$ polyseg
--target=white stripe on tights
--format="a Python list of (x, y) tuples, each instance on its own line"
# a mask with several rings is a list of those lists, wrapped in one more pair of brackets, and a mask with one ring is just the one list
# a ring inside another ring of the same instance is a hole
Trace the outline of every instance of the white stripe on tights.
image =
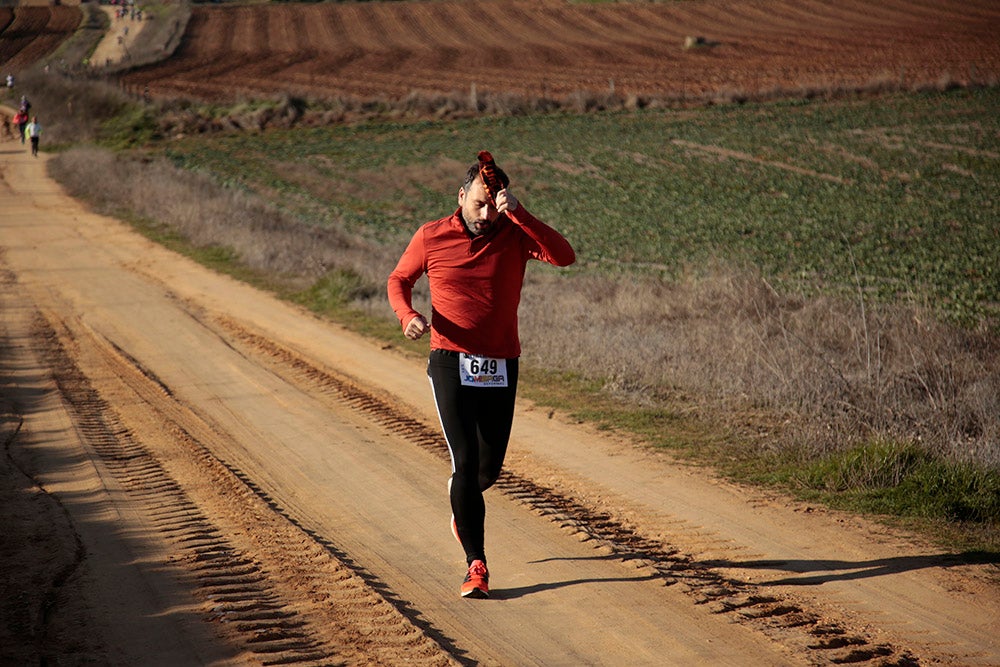
[[(434, 399), (435, 407), (439, 419), (440, 427), (448, 448), (451, 465), (451, 470), (452, 476), (456, 471), (455, 459), (451, 444), (448, 438), (446, 429), (443, 420), (434, 386), (433, 380), (429, 375), (428, 377), (431, 387), (432, 394)], [(450, 490), (450, 477), (449, 479), (449, 492)]]

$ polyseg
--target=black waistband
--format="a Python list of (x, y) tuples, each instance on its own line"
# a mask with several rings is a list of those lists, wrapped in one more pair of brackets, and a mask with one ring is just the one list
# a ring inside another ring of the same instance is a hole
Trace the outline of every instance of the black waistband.
[[(430, 355), (440, 355), (452, 357), (457, 358), (464, 353), (456, 351), (435, 348), (430, 350)], [(517, 357), (514, 357), (505, 359), (509, 362), (519, 359)], [(476, 355), (470, 355), (473, 356), (478, 356)]]

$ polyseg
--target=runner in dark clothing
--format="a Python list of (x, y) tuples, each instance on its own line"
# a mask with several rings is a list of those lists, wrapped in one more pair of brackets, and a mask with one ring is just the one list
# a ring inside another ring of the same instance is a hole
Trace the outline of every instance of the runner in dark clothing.
[[(388, 297), (407, 338), (417, 340), (430, 330), (431, 337), (428, 373), (452, 462), (452, 475), (449, 481), (453, 531), (464, 549), (469, 569), (461, 590), (462, 597), (488, 597), (488, 573), (484, 546), (485, 492), (497, 479), (502, 468), (511, 429), (516, 392), (520, 346), (517, 323), (517, 312), (527, 260), (536, 259), (564, 267), (576, 261), (573, 249), (559, 233), (531, 215), (508, 189), (509, 179), (484, 150), (478, 163), (470, 167), (458, 194), (459, 208), (450, 216), (424, 224), (417, 231), (388, 280)], [(430, 323), (412, 307), (412, 288), (422, 274), (428, 275), (432, 310)]]

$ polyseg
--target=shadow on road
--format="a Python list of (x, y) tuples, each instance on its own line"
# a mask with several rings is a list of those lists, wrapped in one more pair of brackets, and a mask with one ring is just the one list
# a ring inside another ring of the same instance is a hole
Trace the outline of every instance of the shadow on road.
[(993, 552), (971, 551), (956, 554), (948, 553), (920, 556), (906, 556), (869, 560), (852, 561), (838, 560), (756, 560), (743, 562), (722, 560), (704, 561), (702, 565), (715, 568), (771, 570), (808, 575), (804, 576), (791, 576), (779, 579), (758, 582), (759, 585), (821, 585), (827, 582), (856, 580), (930, 568), (945, 568), (968, 565), (1000, 564), (1000, 554)]
[(619, 582), (647, 582), (663, 578), (655, 573), (651, 575), (630, 577), (608, 577), (577, 579), (555, 582), (540, 583), (516, 588), (491, 589), (490, 594), (490, 599), (507, 600), (514, 599), (541, 592), (590, 583), (605, 584)]

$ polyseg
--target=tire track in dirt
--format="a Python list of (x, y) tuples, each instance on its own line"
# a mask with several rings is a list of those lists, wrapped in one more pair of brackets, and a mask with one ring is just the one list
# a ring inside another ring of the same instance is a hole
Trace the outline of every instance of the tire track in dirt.
[[(54, 627), (53, 616), (60, 608), (61, 596), (74, 594), (68, 590), (71, 580), (77, 576), (86, 558), (86, 550), (79, 532), (75, 530), (71, 515), (58, 495), (51, 492), (44, 483), (15, 457), (12, 450), (21, 435), (25, 422), (20, 398), (7, 394), (5, 385), (0, 391), (0, 421), (7, 432), (0, 446), (5, 463), (28, 483), (24, 486), (18, 485), (17, 497), (3, 500), (6, 505), (3, 509), (12, 513), (3, 517), (4, 540), (13, 540), (16, 549), (21, 538), (45, 546), (46, 564), (27, 574), (6, 572), (2, 582), (4, 597), (0, 611), (6, 627), (0, 628), (2, 654), (5, 660), (27, 662), (30, 653), (44, 664), (59, 662), (53, 648), (58, 645), (58, 629)], [(45, 529), (33, 528), (20, 519), (16, 508), (19, 503), (30, 503), (32, 516), (46, 523)], [(5, 354), (0, 369), (0, 377), (6, 380), (20, 360), (16, 354)], [(6, 268), (0, 268), (0, 289), (16, 289), (17, 276)], [(15, 345), (5, 324), (0, 322), (0, 349), (6, 351)], [(19, 305), (0, 293), (0, 309), (18, 310)], [(39, 507), (35, 494), (40, 494), (46, 501)], [(19, 646), (7, 646), (5, 642), (14, 639)], [(0, 267), (3, 261), (3, 254), (0, 250)]]
[[(623, 40), (614, 34), (608, 35), (608, 27), (605, 18), (586, 8), (560, 4), (551, 8), (551, 21), (554, 25), (562, 26), (573, 35), (572, 42), (584, 46), (601, 43), (607, 38), (608, 45), (617, 44)], [(681, 43), (683, 32), (677, 25), (676, 14), (665, 12), (652, 13), (657, 39), (669, 43), (672, 35), (675, 43)], [(628, 41), (627, 36), (624, 41)]]
[[(664, 16), (663, 12), (649, 5), (634, 6), (631, 11), (621, 13), (619, 28), (620, 36), (624, 44), (639, 49), (655, 49), (658, 44), (663, 44), (665, 31), (669, 26), (669, 18)], [(674, 47), (679, 46), (679, 42), (670, 45)], [(593, 36), (599, 38), (600, 32)]]
[[(244, 625), (246, 643), (253, 646), (250, 651), (287, 664), (332, 658), (332, 650), (321, 650), (298, 629), (305, 624), (282, 603), (268, 585), (260, 564), (232, 547), (146, 448), (141, 445), (118, 420), (67, 353), (50, 322), (39, 317), (35, 326), (43, 356), (51, 366), (57, 386), (71, 408), (85, 440), (131, 497), (143, 505), (163, 536), (170, 541), (199, 581), (204, 596), (218, 603), (213, 610), (218, 618)], [(275, 621), (281, 622), (283, 627), (273, 625)]]
[(679, 139), (672, 139), (671, 144), (688, 150), (695, 154), (707, 154), (717, 156), (722, 158), (750, 162), (756, 164), (769, 166), (801, 175), (808, 176), (839, 184), (852, 184), (851, 180), (832, 174), (824, 173), (782, 162), (766, 160), (747, 153), (717, 146), (701, 144)]
[[(680, 584), (696, 605), (706, 605), (713, 613), (730, 616), (733, 622), (744, 624), (805, 656), (814, 664), (840, 664), (915, 665), (919, 663), (906, 648), (875, 641), (848, 622), (812, 611), (804, 604), (787, 596), (762, 592), (759, 586), (729, 578), (673, 547), (660, 536), (647, 535), (606, 507), (592, 506), (567, 489), (560, 489), (554, 471), (548, 471), (545, 485), (506, 468), (494, 487), (521, 505), (610, 556), (652, 573), (667, 585)], [(407, 441), (446, 460), (449, 456), (436, 427), (399, 411), (388, 402), (390, 398), (377, 396), (343, 374), (321, 367), (292, 350), (251, 330), (232, 318), (219, 317), (210, 322), (201, 321), (245, 354), (259, 359), (288, 382), (311, 387), (341, 406), (346, 404)]]
[[(985, 18), (986, 15), (979, 12), (976, 6), (985, 7), (980, 0), (970, 0), (965, 6), (962, 15), (957, 16), (948, 11), (947, 7), (934, 0), (893, 0), (883, 3), (867, 3), (862, 0), (853, 0), (844, 6), (859, 21), (864, 21), (886, 27), (912, 22), (919, 25), (927, 22), (966, 23), (974, 24), (978, 18)], [(836, 16), (836, 6), (828, 6), (827, 12)], [(816, 3), (822, 0), (811, 0)]]
[[(429, 15), (426, 20), (420, 20), (424, 45), (415, 59), (400, 71), (405, 73), (407, 81), (415, 89), (439, 88), (445, 90), (468, 90), (472, 83), (483, 89), (497, 90), (507, 86), (516, 78), (522, 64), (519, 50), (532, 41), (520, 31), (531, 27), (511, 21), (510, 17), (494, 10), (491, 6), (473, 4), (469, 6), (450, 6), (428, 11), (412, 4), (409, 8), (411, 22), (418, 15)], [(462, 26), (454, 33), (448, 29), (449, 25)], [(439, 52), (439, 45), (443, 45), (443, 52)]]
[[(174, 400), (171, 390), (157, 377), (115, 345), (41, 313), (35, 321), (35, 340), (86, 442), (171, 549), (173, 564), (183, 567), (204, 603), (206, 617), (226, 640), (241, 648), (250, 660), (265, 665), (317, 665), (334, 663), (368, 664), (405, 659), (407, 664), (452, 665), (451, 659), (325, 547), (279, 513), (246, 478), (211, 454), (195, 433), (218, 438)], [(202, 482), (181, 487), (162, 460), (123, 422), (73, 359), (67, 349), (102, 358), (108, 369), (144, 402), (175, 445), (180, 443), (186, 462), (170, 464), (184, 467)]]

